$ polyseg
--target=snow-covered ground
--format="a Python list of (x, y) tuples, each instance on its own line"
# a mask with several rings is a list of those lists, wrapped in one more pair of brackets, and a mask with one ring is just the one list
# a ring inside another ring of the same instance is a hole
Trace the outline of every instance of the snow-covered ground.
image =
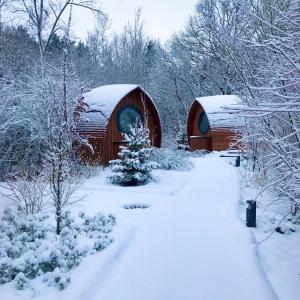
[[(299, 248), (300, 244), (300, 226), (292, 223), (283, 214), (283, 204), (271, 205), (272, 201), (272, 197), (269, 193), (264, 193), (257, 198), (257, 228), (250, 229), (254, 243), (257, 245), (257, 256), (261, 266), (266, 276), (277, 295), (278, 299), (289, 300), (293, 300), (300, 299), (300, 252)], [(259, 191), (252, 186), (243, 188), (241, 203), (242, 220), (245, 222), (246, 199), (255, 199)], [(274, 230), (278, 225), (286, 234), (280, 234)]]
[[(238, 300), (242, 299), (269, 300), (277, 299), (286, 300), (300, 299), (300, 263), (296, 269), (295, 264), (300, 262), (295, 249), (300, 236), (298, 232), (288, 236), (278, 234), (265, 248), (257, 247), (253, 232), (260, 229), (248, 229), (241, 218), (240, 202), (242, 198), (239, 171), (215, 153), (204, 157), (193, 159), (194, 166), (192, 170), (183, 172), (175, 171), (155, 171), (156, 181), (144, 186), (136, 187), (120, 187), (111, 185), (106, 181), (107, 171), (102, 172), (86, 182), (81, 192), (86, 195), (84, 202), (79, 203), (72, 209), (74, 214), (84, 211), (88, 214), (93, 214), (99, 211), (116, 214), (117, 224), (114, 230), (114, 243), (101, 252), (85, 258), (79, 266), (71, 271), (72, 282), (68, 288), (60, 292), (36, 283), (34, 293), (35, 299), (76, 299), (131, 300), (189, 299), (194, 300)], [(16, 299), (28, 299), (32, 297), (33, 291), (15, 291), (10, 283), (0, 287), (0, 298), (5, 300)], [(132, 205), (149, 208), (124, 209)], [(287, 258), (285, 251), (292, 254), (291, 259)]]

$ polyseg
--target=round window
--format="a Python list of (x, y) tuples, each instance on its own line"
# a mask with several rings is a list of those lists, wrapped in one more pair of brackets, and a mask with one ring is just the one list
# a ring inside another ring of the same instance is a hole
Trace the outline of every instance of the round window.
[(117, 126), (120, 132), (125, 133), (129, 133), (130, 127), (135, 125), (139, 122), (143, 122), (143, 117), (141, 112), (137, 107), (133, 106), (125, 106), (120, 109), (117, 114)]
[(200, 130), (201, 134), (207, 134), (207, 133), (209, 130), (209, 124), (207, 116), (207, 115), (204, 111), (200, 114), (199, 118), (198, 123), (199, 132)]

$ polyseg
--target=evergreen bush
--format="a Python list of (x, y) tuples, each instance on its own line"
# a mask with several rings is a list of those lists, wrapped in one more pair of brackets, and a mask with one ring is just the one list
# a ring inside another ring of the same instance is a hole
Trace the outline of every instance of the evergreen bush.
[(136, 125), (131, 127), (128, 134), (124, 134), (127, 144), (126, 146), (120, 146), (119, 159), (114, 160), (110, 161), (112, 168), (113, 175), (109, 177), (112, 183), (117, 184), (128, 186), (134, 186), (144, 184), (148, 182), (152, 177), (151, 173), (153, 169), (157, 167), (156, 163), (152, 161), (153, 149), (150, 145), (149, 134), (149, 130), (145, 127), (137, 123)]

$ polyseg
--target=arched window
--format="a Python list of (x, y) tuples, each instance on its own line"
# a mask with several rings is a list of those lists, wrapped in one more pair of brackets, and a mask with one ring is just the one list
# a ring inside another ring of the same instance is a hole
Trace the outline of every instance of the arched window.
[(206, 135), (209, 130), (209, 124), (207, 116), (208, 115), (204, 112), (206, 111), (202, 111), (199, 117), (198, 123), (198, 127), (201, 134)]
[(141, 111), (135, 106), (131, 105), (127, 105), (119, 109), (117, 113), (117, 126), (119, 131), (123, 133), (129, 133), (130, 126), (134, 126), (135, 125), (139, 122), (143, 122), (143, 117)]

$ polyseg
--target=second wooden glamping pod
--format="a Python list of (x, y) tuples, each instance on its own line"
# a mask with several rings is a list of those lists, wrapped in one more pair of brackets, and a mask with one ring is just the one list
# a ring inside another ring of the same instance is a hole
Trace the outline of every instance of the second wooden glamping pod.
[(239, 134), (242, 124), (242, 120), (235, 115), (229, 113), (222, 107), (233, 107), (238, 105), (240, 101), (238, 97), (234, 95), (219, 95), (217, 96), (211, 96), (196, 98), (192, 104), (188, 117), (187, 131), (190, 149), (193, 151), (198, 150), (217, 151), (228, 150), (231, 144), (235, 143), (236, 138)]
[(88, 140), (93, 149), (86, 146), (82, 146), (81, 153), (85, 159), (95, 163), (106, 164), (111, 160), (118, 157), (119, 146), (125, 143), (123, 136), (128, 130), (129, 126), (134, 124), (138, 119), (148, 126), (150, 134), (149, 135), (152, 146), (156, 147), (160, 147), (161, 143), (161, 127), (159, 115), (154, 103), (148, 94), (139, 85), (125, 84), (116, 84), (101, 86), (91, 90), (84, 94), (80, 100), (81, 116), (77, 124), (77, 130), (81, 136)]

